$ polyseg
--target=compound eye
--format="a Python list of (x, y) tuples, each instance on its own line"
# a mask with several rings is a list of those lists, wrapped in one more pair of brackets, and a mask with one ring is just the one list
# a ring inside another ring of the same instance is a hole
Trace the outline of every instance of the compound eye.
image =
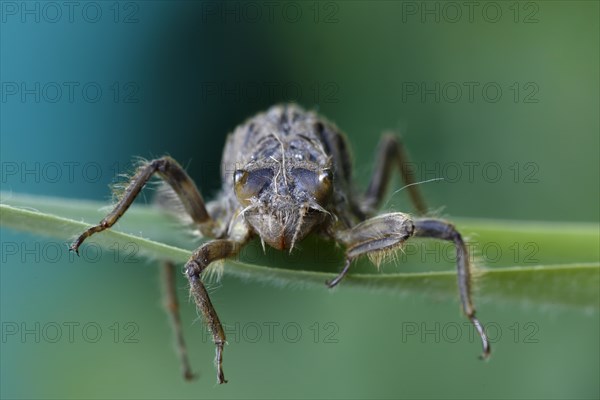
[(327, 184), (331, 185), (331, 184), (333, 180), (333, 173), (331, 169), (323, 169), (319, 175), (319, 181), (323, 184)]
[(260, 169), (255, 171), (237, 170), (234, 173), (234, 187), (235, 193), (240, 203), (245, 206), (249, 205), (252, 198), (257, 197), (264, 188), (268, 185), (272, 178), (273, 174), (270, 169)]
[(328, 201), (332, 191), (333, 185), (332, 186), (333, 176), (331, 169), (325, 169), (318, 173), (302, 168), (297, 168), (292, 171), (292, 175), (293, 175), (297, 186), (314, 197), (314, 198), (319, 204), (324, 205)]
[(315, 196), (320, 204), (326, 201), (330, 198), (333, 188), (333, 173), (331, 169), (325, 169), (320, 172), (318, 179), (319, 181), (319, 189), (315, 192)]

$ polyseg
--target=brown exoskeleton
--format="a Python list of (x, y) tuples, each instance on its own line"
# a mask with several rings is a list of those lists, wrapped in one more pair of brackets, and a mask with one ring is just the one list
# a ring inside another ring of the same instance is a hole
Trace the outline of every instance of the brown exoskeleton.
[[(346, 249), (346, 263), (338, 276), (326, 283), (330, 287), (337, 285), (347, 273), (353, 260), (365, 255), (376, 261), (399, 248), (411, 237), (434, 238), (453, 242), (457, 252), (458, 284), (463, 311), (477, 329), (483, 345), (483, 357), (489, 357), (490, 345), (482, 326), (476, 317), (470, 294), (470, 269), (467, 249), (459, 232), (449, 222), (431, 218), (417, 218), (398, 212), (373, 216), (387, 189), (393, 167), (398, 167), (413, 203), (420, 215), (425, 214), (426, 207), (407, 165), (407, 157), (402, 145), (395, 135), (385, 135), (381, 141), (375, 166), (369, 186), (364, 194), (356, 194), (352, 182), (351, 161), (345, 138), (336, 126), (314, 113), (306, 111), (295, 105), (278, 105), (248, 120), (229, 135), (223, 154), (222, 191), (217, 199), (206, 205), (195, 184), (175, 160), (165, 157), (143, 163), (132, 178), (113, 210), (97, 225), (84, 232), (70, 247), (75, 252), (86, 238), (111, 227), (127, 210), (148, 180), (156, 174), (168, 184), (203, 235), (214, 239), (203, 244), (194, 252), (185, 266), (185, 275), (189, 281), (191, 293), (212, 333), (215, 345), (218, 382), (225, 383), (222, 365), (223, 348), (226, 341), (224, 332), (201, 278), (203, 272), (214, 261), (233, 256), (254, 236), (274, 248), (291, 250), (309, 233), (319, 233), (343, 244)], [(182, 336), (174, 285), (173, 266), (169, 263), (166, 267), (170, 310), (176, 331), (184, 374), (188, 380), (192, 377)]]

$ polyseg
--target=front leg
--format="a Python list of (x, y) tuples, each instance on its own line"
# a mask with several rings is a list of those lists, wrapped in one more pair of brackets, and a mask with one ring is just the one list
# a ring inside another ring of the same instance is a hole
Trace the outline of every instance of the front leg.
[(147, 162), (139, 166), (120, 199), (113, 209), (99, 224), (88, 229), (80, 235), (69, 248), (78, 254), (78, 249), (85, 240), (92, 235), (112, 227), (128, 209), (146, 184), (155, 173), (171, 186), (183, 204), (186, 211), (195, 223), (199, 225), (203, 233), (210, 235), (213, 225), (213, 221), (207, 211), (202, 197), (195, 184), (180, 165), (170, 157), (167, 156)]
[(346, 263), (343, 269), (337, 277), (326, 284), (331, 288), (338, 284), (348, 272), (351, 262), (362, 255), (367, 255), (377, 266), (385, 257), (385, 256), (392, 253), (400, 247), (405, 241), (413, 235), (414, 231), (414, 224), (408, 215), (399, 212), (380, 215), (366, 220), (347, 230), (342, 231), (336, 234), (336, 239), (341, 242), (346, 246)]
[(226, 258), (237, 254), (244, 243), (226, 239), (218, 239), (204, 244), (195, 251), (185, 266), (185, 274), (190, 284), (190, 290), (198, 309), (202, 314), (213, 336), (213, 340), (216, 346), (216, 359), (218, 383), (222, 384), (227, 382), (224, 377), (222, 365), (223, 353), (223, 348), (226, 341), (226, 337), (218, 316), (211, 302), (207, 291), (201, 279), (201, 274), (212, 262)]
[(388, 254), (397, 250), (410, 237), (434, 238), (453, 242), (457, 250), (457, 271), (460, 296), (463, 311), (477, 330), (482, 342), (483, 350), (482, 358), (488, 358), (491, 352), (490, 344), (482, 324), (475, 316), (475, 310), (471, 298), (471, 274), (467, 248), (460, 234), (453, 225), (443, 220), (429, 219), (418, 219), (413, 222), (407, 214), (393, 213), (379, 216), (369, 219), (348, 230), (340, 232), (335, 237), (347, 246), (346, 257), (346, 263), (343, 269), (335, 279), (327, 282), (328, 287), (333, 287), (339, 283), (348, 272), (351, 262), (361, 255), (367, 255), (377, 263), (381, 261)]
[(483, 327), (479, 321), (475, 316), (475, 310), (471, 298), (471, 275), (468, 251), (466, 246), (460, 234), (453, 225), (445, 221), (436, 219), (416, 219), (414, 237), (434, 238), (453, 242), (456, 248), (457, 256), (457, 274), (460, 297), (463, 311), (473, 324), (481, 338), (483, 349), (483, 353), (481, 357), (485, 359), (489, 357), (491, 353), (491, 347)]

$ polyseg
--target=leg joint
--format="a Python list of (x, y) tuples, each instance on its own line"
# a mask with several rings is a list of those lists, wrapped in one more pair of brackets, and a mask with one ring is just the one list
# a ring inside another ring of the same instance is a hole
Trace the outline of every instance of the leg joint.
[(170, 157), (165, 156), (158, 159), (153, 160), (150, 164), (151, 168), (156, 171), (165, 172), (168, 168), (169, 164), (172, 162)]
[(192, 281), (200, 280), (200, 276), (204, 269), (203, 267), (199, 265), (196, 261), (191, 260), (186, 264), (185, 271), (186, 276)]
[(442, 220), (432, 219), (419, 219), (415, 221), (415, 236), (436, 238), (451, 241), (462, 241), (462, 237), (453, 224), (447, 222)]

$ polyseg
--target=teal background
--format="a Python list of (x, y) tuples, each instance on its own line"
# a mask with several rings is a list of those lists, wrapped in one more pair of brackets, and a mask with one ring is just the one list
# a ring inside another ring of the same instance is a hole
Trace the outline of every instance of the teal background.
[[(461, 178), (422, 185), (430, 207), (445, 216), (524, 220), (599, 222), (599, 5), (595, 1), (482, 2), (470, 21), (465, 7), (456, 23), (444, 2), (289, 2), (275, 8), (270, 19), (267, 3), (255, 2), (262, 15), (255, 22), (241, 3), (198, 2), (106, 2), (78, 3), (71, 22), (64, 8), (59, 18), (45, 2), (2, 2), (0, 33), (0, 120), (2, 191), (108, 201), (114, 175), (129, 170), (132, 158), (169, 154), (185, 165), (209, 199), (219, 188), (218, 166), (226, 134), (246, 118), (280, 101), (295, 101), (328, 117), (346, 132), (354, 152), (357, 182), (366, 186), (379, 135), (388, 128), (401, 131), (422, 179), (444, 176), (442, 167), (460, 166)], [(219, 388), (214, 384), (213, 349), (191, 304), (186, 303), (185, 281), (179, 280), (182, 317), (194, 369), (203, 375), (192, 385), (182, 382), (167, 320), (161, 309), (157, 264), (141, 259), (125, 264), (124, 255), (104, 252), (94, 263), (54, 252), (62, 243), (2, 229), (2, 244), (17, 244), (24, 252), (1, 257), (1, 318), (5, 335), (9, 326), (41, 327), (39, 344), (34, 334), (1, 338), (1, 398), (289, 398), (324, 397), (357, 398), (599, 398), (599, 321), (597, 312), (490, 302), (477, 305), (481, 319), (501, 327), (490, 363), (477, 361), (479, 343), (470, 340), (457, 304), (428, 297), (404, 297), (359, 290), (283, 289), (226, 277), (211, 289), (215, 306), (230, 331), (240, 324), (239, 342), (231, 332), (225, 352), (225, 371), (230, 383)], [(465, 93), (454, 103), (451, 91), (421, 98), (405, 92), (413, 84), (433, 87), (436, 81), (451, 90), (454, 82), (464, 89), (464, 82), (491, 83), (502, 89), (502, 98), (491, 103), (477, 89), (472, 102)], [(80, 88), (91, 82), (103, 90), (97, 102), (91, 102), (76, 88), (72, 102), (66, 92), (54, 103), (48, 89), (72, 81)], [(99, 325), (103, 333), (95, 344), (76, 327), (73, 341), (68, 341), (66, 323)], [(471, 180), (465, 163), (496, 164), (502, 174), (497, 182), (479, 167)], [(408, 325), (432, 329), (441, 334), (402, 338)], [(462, 337), (453, 344), (435, 324), (445, 327), (461, 326)], [(386, 207), (410, 211), (405, 194), (395, 196)], [(296, 344), (280, 328), (291, 323), (303, 330)], [(40, 82), (40, 102), (31, 94), (21, 98), (20, 84), (33, 88)], [(481, 14), (485, 5), (502, 10), (497, 22), (489, 22), (491, 14)], [(63, 326), (61, 339), (51, 344), (53, 324)], [(133, 344), (125, 341), (128, 321), (136, 328)], [(254, 344), (250, 329), (260, 325), (262, 335)], [(440, 11), (439, 23), (432, 14), (419, 15), (424, 8)], [(271, 342), (266, 325), (279, 323)], [(22, 7), (39, 11), (39, 21)], [(244, 94), (259, 86), (258, 95)], [(294, 23), (294, 9), (302, 13)], [(9, 94), (16, 83), (19, 93)]]

